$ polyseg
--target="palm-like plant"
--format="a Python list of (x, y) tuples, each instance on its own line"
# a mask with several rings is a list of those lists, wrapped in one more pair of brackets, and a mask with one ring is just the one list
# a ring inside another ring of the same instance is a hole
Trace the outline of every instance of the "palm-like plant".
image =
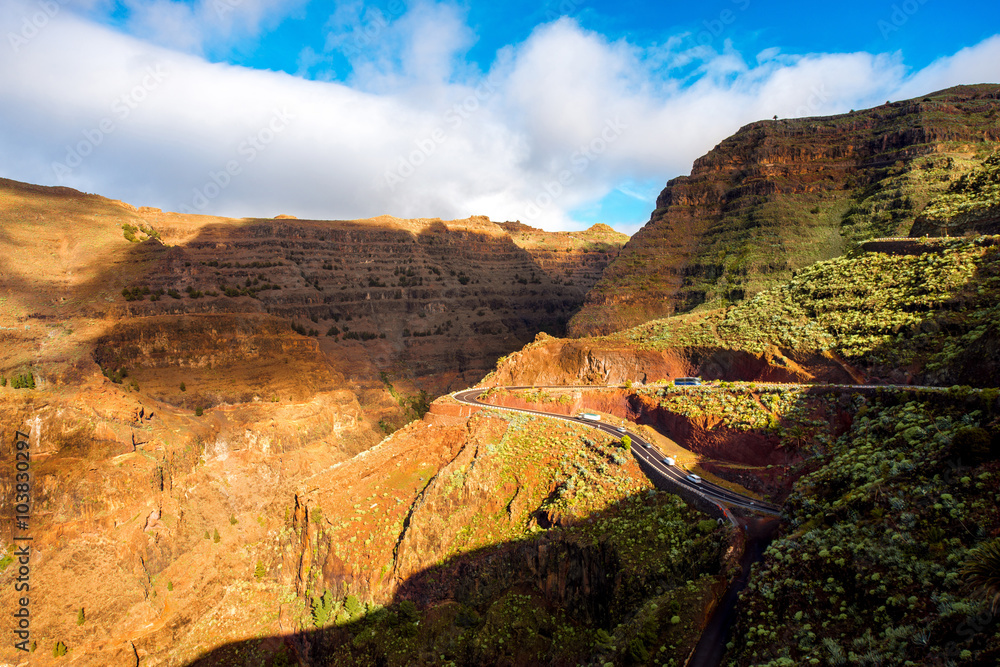
[(962, 573), (968, 586), (988, 599), (995, 614), (1000, 608), (1000, 539), (995, 539), (972, 551), (970, 560), (965, 563)]

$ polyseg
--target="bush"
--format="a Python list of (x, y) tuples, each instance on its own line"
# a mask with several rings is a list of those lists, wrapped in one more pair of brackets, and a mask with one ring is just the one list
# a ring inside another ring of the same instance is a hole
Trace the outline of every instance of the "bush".
[(717, 522), (712, 519), (706, 519), (699, 522), (697, 525), (698, 530), (704, 534), (708, 534), (714, 531), (718, 526)]
[(217, 529), (218, 528), (214, 529), (213, 538), (213, 542), (218, 544), (221, 540), (221, 536)]
[(199, 406), (199, 407), (196, 408), (195, 412), (195, 416), (200, 417), (202, 416), (204, 412), (203, 408)]
[(167, 586), (167, 590), (169, 591), (173, 591), (174, 587), (172, 581), (168, 581)]
[(53, 648), (53, 657), (61, 657), (66, 655), (68, 650), (67, 646), (61, 641), (57, 641)]
[(231, 525), (235, 525), (239, 522), (238, 521), (234, 514), (232, 514), (229, 520)]
[(334, 607), (333, 596), (328, 589), (320, 598), (312, 598), (311, 605), (311, 612), (314, 624), (317, 628), (321, 628), (327, 625), (331, 617)]
[(964, 565), (962, 573), (966, 580), (966, 584), (978, 594), (986, 598), (994, 615), (1000, 610), (1000, 539), (995, 539), (982, 545), (970, 553), (971, 559)]
[(640, 637), (635, 637), (628, 643), (627, 652), (628, 657), (633, 664), (644, 664), (648, 662), (650, 657), (650, 653)]
[(78, 612), (76, 621), (77, 625), (83, 625), (86, 621), (85, 608), (81, 607)]
[(185, 392), (186, 390), (186, 384), (183, 382), (181, 382), (180, 385), (180, 390), (181, 392)]
[(344, 606), (346, 611), (352, 619), (359, 617), (363, 613), (364, 609), (357, 597), (352, 594), (348, 594), (345, 599)]
[(631, 437), (627, 435), (622, 437), (621, 442), (622, 447), (628, 450), (631, 448)]
[(122, 384), (124, 378), (128, 377), (127, 369), (123, 368), (118, 369), (102, 368), (103, 375), (115, 384)]
[(415, 622), (419, 620), (420, 615), (415, 603), (409, 600), (404, 600), (399, 604), (398, 611), (400, 620), (407, 623)]
[[(11, 379), (11, 389), (34, 389), (36, 386), (34, 378), (32, 373), (25, 373), (16, 376)], [(120, 378), (117, 383), (121, 383)]]
[(267, 572), (266, 568), (261, 561), (257, 561), (254, 571), (254, 577), (259, 580), (266, 576)]

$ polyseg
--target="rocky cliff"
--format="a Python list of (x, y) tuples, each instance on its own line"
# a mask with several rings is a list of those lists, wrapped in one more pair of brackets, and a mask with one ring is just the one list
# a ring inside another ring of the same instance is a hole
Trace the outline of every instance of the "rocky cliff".
[(606, 333), (706, 304), (719, 305), (749, 297), (815, 261), (833, 258), (869, 237), (906, 235), (923, 205), (989, 154), (1000, 141), (1000, 87), (993, 85), (959, 87), (915, 99), (833, 117), (762, 121), (746, 126), (695, 162), (691, 174), (670, 181), (659, 197), (649, 222), (632, 238), (588, 296), (586, 304), (570, 323), (571, 336)]
[(552, 234), (508, 222), (517, 237), (485, 218), (452, 221), (379, 218), (364, 221), (238, 220), (165, 213), (74, 191), (2, 181), (0, 187), (3, 246), (0, 255), (0, 374), (34, 373), (39, 383), (72, 385), (97, 371), (151, 398), (190, 410), (251, 401), (307, 400), (313, 392), (350, 387), (364, 406), (364, 423), (375, 432), (392, 430), (426, 409), (427, 397), (475, 382), (503, 355), (530, 341), (540, 330), (558, 334), (626, 238), (600, 226), (576, 234)]

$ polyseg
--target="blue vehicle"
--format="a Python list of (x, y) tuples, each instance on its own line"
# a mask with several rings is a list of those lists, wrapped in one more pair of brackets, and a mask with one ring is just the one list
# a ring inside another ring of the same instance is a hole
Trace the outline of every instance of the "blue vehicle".
[(701, 386), (702, 383), (700, 378), (696, 377), (683, 377), (674, 379), (674, 386)]

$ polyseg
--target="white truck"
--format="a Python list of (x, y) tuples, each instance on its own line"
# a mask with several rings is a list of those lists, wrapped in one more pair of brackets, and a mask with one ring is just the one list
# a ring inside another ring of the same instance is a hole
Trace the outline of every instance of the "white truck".
[(590, 421), (601, 421), (601, 415), (594, 413), (581, 413), (577, 415), (578, 419)]

